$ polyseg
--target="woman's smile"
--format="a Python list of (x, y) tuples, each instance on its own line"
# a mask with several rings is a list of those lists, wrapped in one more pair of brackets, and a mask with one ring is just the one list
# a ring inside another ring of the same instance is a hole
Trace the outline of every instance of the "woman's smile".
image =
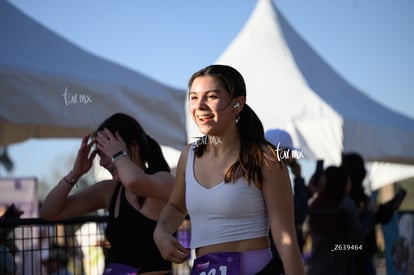
[(206, 123), (207, 123), (214, 118), (214, 115), (212, 114), (200, 114), (202, 115), (198, 115), (196, 116), (199, 122), (203, 124)]

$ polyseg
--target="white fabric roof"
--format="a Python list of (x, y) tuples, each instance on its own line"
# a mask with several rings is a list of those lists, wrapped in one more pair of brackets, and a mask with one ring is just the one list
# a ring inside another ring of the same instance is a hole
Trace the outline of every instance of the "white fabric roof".
[(157, 82), (131, 70), (95, 56), (74, 45), (28, 17), (6, 1), (0, 1), (0, 34), (3, 38), (0, 47), (0, 146), (21, 141), (33, 137), (79, 137), (96, 128), (105, 118), (116, 112), (125, 112), (135, 117), (142, 125), (146, 131), (163, 145), (181, 150), (186, 143), (185, 108), (185, 91), (172, 88)]
[(381, 162), (373, 162), (368, 165), (369, 172), (368, 177), (370, 184), (370, 189), (375, 190), (380, 188), (383, 186), (403, 180), (414, 177), (414, 166), (412, 165), (401, 164)]
[[(247, 102), (257, 113), (263, 122), (265, 129), (278, 128), (287, 130), (292, 136), (294, 145), (302, 149), (305, 157), (309, 159), (324, 159), (325, 163), (339, 164), (342, 152), (360, 152), (367, 161), (378, 161), (410, 164), (414, 164), (414, 120), (384, 107), (359, 91), (339, 75), (300, 37), (276, 8), (270, 0), (259, 0), (250, 18), (238, 35), (218, 59), (216, 64), (231, 64), (244, 75), (247, 87)], [(414, 175), (414, 168), (410, 166), (408, 174)]]
[(247, 86), (247, 103), (251, 105), (262, 120), (266, 129), (277, 127), (287, 129), (309, 158), (322, 158), (335, 162), (339, 162), (342, 151), (354, 151), (361, 152), (367, 160), (380, 160), (398, 162), (414, 163), (414, 120), (388, 109), (367, 97), (343, 79), (319, 57), (293, 29), (272, 4), (271, 0), (259, 0), (254, 12), (242, 30), (216, 62), (230, 64), (239, 69), (245, 77)]

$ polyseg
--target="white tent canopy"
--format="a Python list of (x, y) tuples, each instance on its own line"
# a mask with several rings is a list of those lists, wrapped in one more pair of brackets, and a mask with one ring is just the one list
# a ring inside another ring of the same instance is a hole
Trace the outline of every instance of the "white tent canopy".
[(271, 0), (259, 0), (253, 13), (245, 26), (216, 62), (234, 65), (245, 76), (247, 87), (247, 102), (256, 110), (266, 129), (277, 127), (284, 128), (292, 133), (293, 138), (310, 158), (323, 158), (329, 161), (338, 162), (343, 151), (356, 151), (362, 153), (367, 160), (385, 161), (414, 164), (414, 120), (390, 110), (367, 97), (343, 79), (318, 56), (292, 28), (272, 4)]
[(370, 188), (373, 190), (379, 189), (383, 186), (403, 180), (414, 177), (414, 166), (412, 165), (400, 164), (380, 162), (373, 162), (369, 164), (369, 173), (368, 177), (370, 184)]
[[(280, 128), (287, 130), (292, 136), (295, 145), (302, 149), (305, 157), (311, 160), (324, 159), (326, 163), (339, 164), (343, 152), (359, 152), (368, 161), (379, 161), (395, 163), (414, 164), (414, 120), (388, 109), (369, 98), (343, 79), (330, 67), (321, 58), (294, 30), (279, 12), (270, 0), (259, 0), (250, 18), (238, 35), (215, 63), (232, 65), (244, 75), (247, 87), (247, 102), (257, 113), (263, 122), (265, 129)], [(410, 166), (409, 174), (414, 175), (414, 168)]]
[(146, 131), (163, 145), (181, 150), (186, 142), (185, 109), (185, 91), (171, 88), (121, 66), (95, 56), (79, 48), (28, 17), (6, 1), (0, 1), (0, 33), (3, 38), (0, 47), (0, 146), (24, 140), (33, 137), (79, 137), (93, 130), (107, 117), (116, 112), (123, 112), (134, 116), (142, 125)]

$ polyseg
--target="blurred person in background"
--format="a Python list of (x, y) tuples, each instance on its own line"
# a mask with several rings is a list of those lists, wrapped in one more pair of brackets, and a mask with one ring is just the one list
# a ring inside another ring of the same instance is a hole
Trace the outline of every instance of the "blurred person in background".
[(342, 159), (342, 163), (341, 165), (351, 180), (351, 184), (350, 195), (359, 211), (361, 222), (366, 232), (363, 242), (363, 250), (358, 264), (362, 274), (367, 275), (376, 275), (376, 270), (374, 261), (374, 257), (377, 252), (377, 245), (375, 231), (375, 224), (386, 224), (390, 222), (393, 215), (398, 209), (406, 195), (406, 190), (400, 189), (394, 197), (389, 201), (385, 203), (377, 205), (365, 192), (363, 184), (367, 174), (363, 157), (359, 153), (353, 152), (343, 154)]
[(320, 179), (320, 183), (325, 186), (310, 205), (310, 211), (309, 224), (312, 243), (312, 247), (311, 256), (309, 264), (308, 275), (332, 274), (341, 275), (353, 275), (364, 274), (359, 272), (357, 264), (357, 259), (364, 247), (362, 242), (364, 233), (363, 229), (359, 216), (359, 212), (353, 200), (349, 195), (351, 187), (351, 183), (345, 171), (339, 167), (331, 166), (325, 169)]
[(60, 247), (56, 244), (52, 244), (50, 248), (49, 249), (48, 257), (43, 259), (42, 260), (42, 264), (45, 268), (48, 275), (72, 275), (72, 272), (69, 271), (67, 266), (68, 264), (68, 254), (67, 250), (62, 247)]
[(19, 210), (14, 204), (10, 204), (12, 205), (7, 206), (4, 212), (0, 217), (0, 221), (5, 222), (0, 227), (0, 275), (11, 275), (15, 274), (16, 270), (15, 257), (15, 247), (14, 238), (9, 238), (10, 233), (13, 231), (16, 226), (12, 225), (7, 225), (8, 222), (14, 221), (20, 218), (24, 211)]

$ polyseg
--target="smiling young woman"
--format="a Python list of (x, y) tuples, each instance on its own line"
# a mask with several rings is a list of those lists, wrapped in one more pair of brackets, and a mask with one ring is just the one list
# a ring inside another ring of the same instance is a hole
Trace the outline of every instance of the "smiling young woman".
[[(184, 149), (178, 163), (175, 183), (168, 203), (161, 213), (157, 227), (154, 233), (154, 238), (164, 258), (180, 264), (189, 257), (190, 249), (195, 249), (197, 257), (193, 265), (193, 274), (206, 274), (213, 270), (217, 272), (225, 269), (228, 275), (277, 274), (269, 245), (269, 226), (283, 262), (286, 275), (297, 275), (304, 274), (304, 268), (295, 237), (292, 190), (286, 166), (278, 160), (273, 146), (265, 139), (263, 126), (254, 112), (246, 103), (246, 88), (242, 75), (232, 67), (224, 65), (210, 65), (193, 74), (189, 81), (189, 110), (194, 121), (204, 136)], [(191, 223), (191, 247), (183, 247), (173, 235), (188, 213)], [(217, 143), (208, 141), (208, 140), (221, 140)]]

